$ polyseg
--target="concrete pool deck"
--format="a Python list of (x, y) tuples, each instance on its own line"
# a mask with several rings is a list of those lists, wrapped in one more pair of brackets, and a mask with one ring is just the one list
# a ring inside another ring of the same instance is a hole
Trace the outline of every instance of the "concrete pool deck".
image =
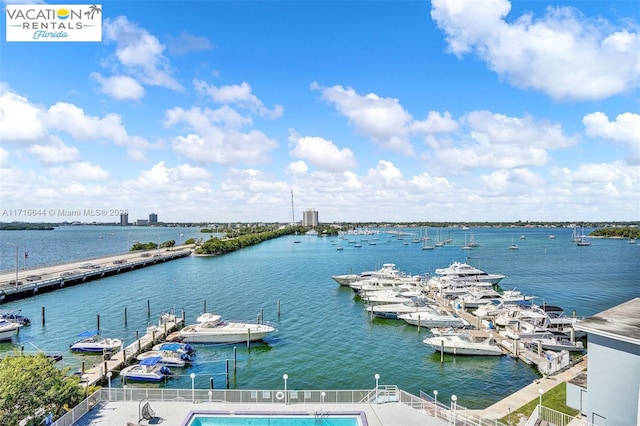
[(313, 416), (318, 412), (335, 414), (346, 413), (353, 415), (361, 412), (365, 415), (368, 426), (400, 425), (407, 426), (443, 426), (450, 423), (441, 418), (437, 419), (430, 413), (412, 408), (400, 402), (392, 402), (377, 404), (322, 404), (255, 404), (212, 402), (200, 402), (196, 403), (181, 401), (172, 402), (168, 401), (150, 401), (149, 404), (156, 416), (150, 420), (140, 420), (141, 403), (137, 401), (100, 402), (73, 425), (76, 426), (93, 426), (116, 425), (120, 426), (145, 425), (167, 425), (176, 426), (183, 425), (192, 412), (212, 411), (246, 415), (250, 413), (299, 413), (303, 412)]

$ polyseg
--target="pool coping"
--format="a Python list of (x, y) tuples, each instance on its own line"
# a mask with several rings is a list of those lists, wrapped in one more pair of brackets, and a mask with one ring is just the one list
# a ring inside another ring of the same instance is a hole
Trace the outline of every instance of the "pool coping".
[(327, 410), (307, 411), (247, 411), (243, 410), (235, 411), (213, 410), (190, 410), (184, 421), (181, 424), (181, 426), (189, 426), (195, 417), (200, 415), (205, 416), (209, 415), (216, 416), (263, 416), (276, 416), (280, 417), (293, 416), (303, 416), (307, 417), (314, 416), (355, 416), (359, 417), (362, 426), (368, 426), (366, 414), (364, 411), (331, 411)]

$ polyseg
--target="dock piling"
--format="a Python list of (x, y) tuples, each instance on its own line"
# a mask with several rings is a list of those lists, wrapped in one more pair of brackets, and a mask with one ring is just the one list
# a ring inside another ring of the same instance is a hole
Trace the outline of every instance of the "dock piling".
[(277, 316), (279, 320), (280, 317), (280, 299), (277, 299)]
[(127, 307), (125, 307), (124, 310), (124, 324), (126, 327), (127, 323)]
[(97, 318), (97, 330), (100, 331), (100, 316), (98, 313)]
[(150, 301), (151, 300), (147, 299), (147, 316), (150, 317)]
[(443, 364), (444, 358), (444, 340), (441, 340), (441, 346), (440, 350), (441, 354), (441, 358), (440, 360), (441, 364)]
[(251, 332), (251, 330), (249, 329), (247, 329), (247, 350), (250, 351)]
[(203, 304), (203, 313), (206, 313), (207, 311), (206, 303), (206, 299), (204, 299)]
[(237, 348), (235, 345), (233, 349), (234, 359), (234, 377), (236, 376), (237, 370)]
[(42, 310), (42, 324), (44, 327), (45, 323), (45, 308), (43, 305)]
[(226, 359), (226, 388), (229, 389), (229, 361), (230, 360)]

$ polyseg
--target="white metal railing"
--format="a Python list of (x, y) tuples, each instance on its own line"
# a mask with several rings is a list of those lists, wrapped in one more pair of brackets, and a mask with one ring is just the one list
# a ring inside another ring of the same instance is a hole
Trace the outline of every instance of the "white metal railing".
[(432, 417), (456, 426), (508, 426), (498, 420), (482, 418), (465, 407), (455, 404), (451, 406), (438, 401), (432, 396), (420, 390), (420, 399), (422, 406), (422, 410), (428, 415)]
[(582, 418), (565, 414), (566, 413), (559, 412), (550, 408), (538, 405), (534, 410), (528, 420), (525, 426), (536, 426), (543, 422), (550, 426), (595, 426), (595, 425)]
[[(197, 403), (208, 402), (216, 402), (246, 404), (281, 404), (285, 402), (290, 405), (301, 404), (352, 404), (375, 403), (375, 400), (369, 401), (367, 397), (376, 395), (376, 390), (287, 390), (286, 395), (283, 390), (256, 390), (202, 389), (165, 389), (125, 387), (123, 388), (101, 388), (89, 396), (79, 404), (54, 422), (52, 426), (71, 426), (92, 408), (110, 401), (140, 401), (144, 399), (151, 401), (174, 402), (180, 401)], [(385, 400), (378, 399), (378, 403), (391, 402), (398, 402), (428, 414), (424, 409), (424, 400), (416, 396), (401, 390), (394, 386), (379, 386), (378, 391), (378, 396), (385, 396)], [(442, 413), (446, 410), (443, 406)]]

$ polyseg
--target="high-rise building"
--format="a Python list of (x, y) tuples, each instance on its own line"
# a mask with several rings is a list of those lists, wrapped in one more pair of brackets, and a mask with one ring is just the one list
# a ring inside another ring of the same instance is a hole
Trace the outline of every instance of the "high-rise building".
[(124, 213), (120, 215), (120, 225), (123, 226), (128, 226), (128, 214)]
[(305, 226), (317, 226), (318, 224), (318, 212), (313, 209), (309, 209), (303, 212), (303, 216), (302, 225)]
[(150, 215), (149, 213), (149, 218), (148, 222), (150, 225), (157, 224), (158, 222), (158, 218), (157, 214), (153, 213), (151, 213)]

